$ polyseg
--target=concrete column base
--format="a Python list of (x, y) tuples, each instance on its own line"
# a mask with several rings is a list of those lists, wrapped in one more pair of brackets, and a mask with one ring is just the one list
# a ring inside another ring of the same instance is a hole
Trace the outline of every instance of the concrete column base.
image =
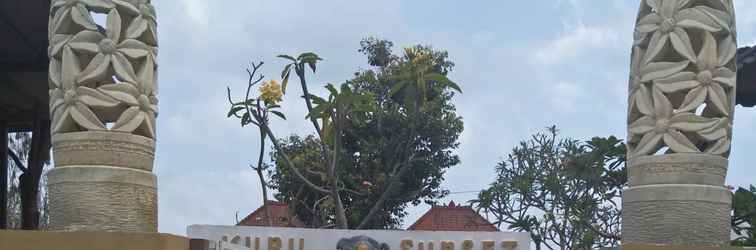
[(639, 157), (628, 160), (629, 187), (623, 194), (623, 244), (640, 244), (721, 247), (729, 246), (730, 232), (731, 192), (724, 187), (724, 182), (728, 164), (727, 159), (721, 157), (701, 154), (671, 154)]
[(157, 189), (156, 176), (150, 172), (133, 169), (103, 166), (67, 166), (54, 168), (48, 172), (48, 189), (50, 200), (50, 230), (75, 231), (112, 231), (135, 232), (157, 232)]
[(189, 250), (189, 239), (183, 237), (166, 234), (152, 233), (96, 232), (60, 232), (30, 231), (0, 230), (0, 249), (47, 250), (102, 250), (106, 249), (129, 250)]

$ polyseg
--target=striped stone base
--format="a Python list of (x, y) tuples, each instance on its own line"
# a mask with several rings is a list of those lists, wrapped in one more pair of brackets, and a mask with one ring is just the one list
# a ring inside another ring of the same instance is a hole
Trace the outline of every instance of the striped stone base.
[(637, 157), (628, 162), (629, 183), (630, 187), (624, 191), (622, 204), (623, 244), (664, 245), (714, 247), (729, 246), (730, 234), (730, 215), (732, 194), (724, 185), (727, 168), (727, 160), (721, 157), (701, 154), (671, 154), (667, 155)]
[(66, 166), (53, 168), (47, 175), (50, 207), (50, 229), (66, 231), (112, 231), (135, 232), (157, 232), (157, 209), (156, 176), (149, 172), (140, 170), (105, 166)]

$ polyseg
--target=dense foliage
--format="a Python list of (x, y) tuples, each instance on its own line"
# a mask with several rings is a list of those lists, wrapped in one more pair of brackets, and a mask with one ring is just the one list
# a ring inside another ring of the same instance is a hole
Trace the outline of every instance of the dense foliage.
[[(391, 50), (393, 44), (389, 41), (370, 38), (362, 41), (362, 51), (367, 57), (371, 68), (355, 73), (355, 77), (345, 83), (352, 92), (370, 96), (372, 111), (345, 120), (340, 136), (342, 147), (339, 164), (346, 167), (338, 169), (339, 183), (344, 189), (341, 198), (350, 228), (397, 228), (406, 214), (403, 210), (410, 204), (431, 203), (448, 193), (440, 187), (445, 170), (459, 163), (459, 157), (452, 152), (458, 145), (458, 138), (463, 129), (462, 119), (457, 115), (452, 101), (456, 85), (446, 80), (444, 76), (452, 69), (453, 65), (446, 52), (434, 50), (426, 46), (416, 46), (406, 49), (402, 55), (394, 55)], [(287, 168), (282, 166), (284, 160), (277, 151), (272, 155), (277, 166), (270, 171), (270, 186), (278, 191), (276, 198), (289, 203), (295, 210), (298, 217), (311, 227), (326, 227), (333, 224), (334, 203), (328, 195), (309, 188)], [(282, 149), (289, 154), (296, 167), (305, 170), (305, 175), (317, 185), (327, 184), (324, 158), (320, 154), (320, 140), (314, 136), (299, 136), (293, 135), (282, 142)]]
[(732, 224), (733, 230), (737, 236), (732, 243), (736, 246), (756, 246), (756, 229), (753, 228), (756, 224), (756, 187), (750, 185), (750, 188), (740, 188), (733, 194), (733, 211)]
[(622, 189), (626, 182), (625, 161), (625, 145), (615, 137), (602, 138), (597, 137), (585, 142), (567, 138), (559, 138), (556, 127), (550, 127), (546, 133), (539, 133), (515, 147), (505, 160), (496, 165), (497, 177), (494, 183), (480, 193), (478, 200), (474, 201), (477, 207), (494, 216), (494, 223), (500, 226), (506, 225), (511, 230), (529, 232), (537, 249), (589, 249), (600, 246), (616, 246), (620, 239), (620, 209), (619, 204)]

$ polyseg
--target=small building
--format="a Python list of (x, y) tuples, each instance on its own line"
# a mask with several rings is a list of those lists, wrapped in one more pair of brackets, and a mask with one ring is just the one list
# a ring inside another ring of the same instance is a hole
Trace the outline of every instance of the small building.
[[(247, 216), (238, 223), (237, 226), (260, 226), (283, 227), (291, 227), (304, 228), (306, 225), (290, 212), (287, 204), (285, 203), (274, 201), (268, 201), (267, 204), (260, 207)], [(266, 216), (267, 215), (266, 211), (267, 209), (272, 219), (272, 225), (269, 225), (269, 222)]]
[(479, 214), (469, 206), (458, 206), (453, 201), (445, 206), (434, 206), (406, 230), (413, 231), (476, 231), (478, 232), (483, 231), (494, 232), (499, 231), (497, 227)]

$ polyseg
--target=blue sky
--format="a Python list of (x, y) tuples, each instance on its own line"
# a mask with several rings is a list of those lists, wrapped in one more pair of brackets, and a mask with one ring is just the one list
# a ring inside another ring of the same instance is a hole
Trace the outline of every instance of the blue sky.
[[(309, 82), (314, 90), (326, 83), (341, 83), (356, 71), (367, 66), (366, 59), (357, 50), (361, 39), (370, 35), (391, 40), (399, 47), (421, 43), (447, 50), (456, 66), (450, 77), (462, 86), (465, 93), (454, 100), (465, 126), (458, 152), (463, 163), (448, 170), (443, 187), (455, 192), (481, 190), (493, 180), (495, 164), (518, 142), (550, 125), (558, 125), (564, 135), (580, 139), (612, 135), (624, 138), (627, 83), (633, 24), (638, 6), (638, 0), (537, 0), (521, 1), (395, 0), (373, 1), (343, 0), (314, 1), (232, 0), (216, 1), (194, 0), (156, 1), (160, 42), (159, 67), (160, 115), (158, 119), (158, 137), (156, 171), (159, 178), (159, 231), (183, 235), (188, 224), (234, 224), (236, 211), (242, 218), (261, 204), (260, 190), (256, 174), (247, 167), (256, 157), (258, 136), (253, 128), (240, 128), (237, 121), (224, 118), (228, 109), (225, 94), (226, 85), (241, 90), (246, 80), (244, 69), (250, 60), (265, 60), (263, 71), (268, 77), (274, 77), (285, 63), (275, 55), (314, 51), (325, 59)], [(738, 186), (756, 182), (751, 152), (756, 144), (756, 109), (737, 108), (734, 145), (728, 184)], [(282, 104), (289, 121), (274, 123), (277, 135), (312, 132), (304, 119), (305, 111), (296, 91), (290, 91)], [(756, 0), (735, 0), (739, 33), (739, 45), (756, 44)], [(429, 207), (423, 205), (411, 208), (405, 226), (413, 222)], [(442, 201), (462, 202), (475, 198), (474, 193), (453, 194)]]

